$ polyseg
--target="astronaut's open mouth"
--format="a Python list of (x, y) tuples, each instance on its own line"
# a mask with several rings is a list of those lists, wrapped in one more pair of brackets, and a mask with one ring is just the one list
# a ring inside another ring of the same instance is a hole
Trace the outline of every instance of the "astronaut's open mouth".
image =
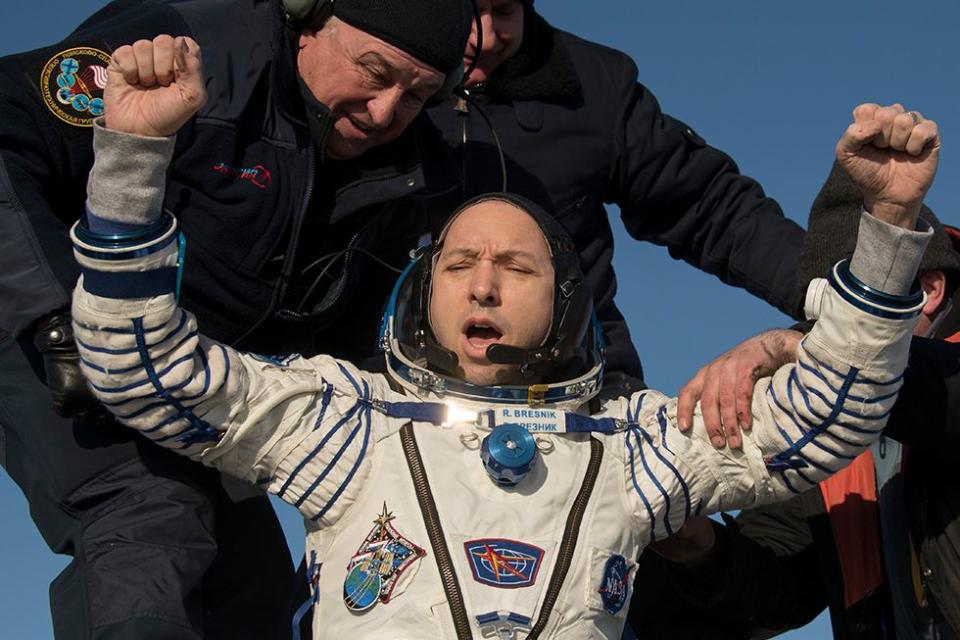
[(482, 324), (471, 324), (467, 329), (466, 333), (468, 340), (486, 341), (493, 342), (499, 340), (503, 334), (492, 325)]
[(485, 319), (481, 320), (469, 319), (463, 331), (468, 344), (481, 353), (485, 352), (486, 347), (499, 341), (503, 336), (502, 331), (495, 325)]

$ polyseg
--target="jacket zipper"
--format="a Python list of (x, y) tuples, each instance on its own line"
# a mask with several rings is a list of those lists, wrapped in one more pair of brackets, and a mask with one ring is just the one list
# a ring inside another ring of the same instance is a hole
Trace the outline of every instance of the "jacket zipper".
[(458, 120), (460, 124), (460, 144), (459, 148), (461, 159), (461, 197), (466, 200), (467, 187), (466, 183), (467, 167), (467, 153), (468, 129), (469, 107), (467, 100), (464, 96), (457, 96), (455, 103), (454, 108), (458, 115)]
[(590, 438), (591, 450), (589, 462), (582, 484), (569, 513), (561, 542), (559, 556), (551, 577), (538, 619), (528, 635), (526, 640), (536, 640), (546, 627), (572, 562), (576, 549), (581, 523), (598, 476), (603, 454), (603, 445), (597, 438)]
[(401, 443), (411, 475), (422, 515), (452, 616), (458, 640), (473, 640), (472, 631), (459, 584), (446, 543), (435, 502), (431, 492), (422, 459), (415, 438), (412, 423), (409, 422), (400, 429)]
[[(325, 311), (334, 307), (338, 301), (345, 287), (345, 283), (339, 283), (342, 285), (336, 292), (334, 297), (322, 311), (318, 312), (306, 312), (298, 310), (281, 308), (277, 312), (277, 316), (284, 319), (299, 321), (303, 321), (308, 320)], [(341, 272), (346, 279), (348, 273), (350, 262), (353, 252), (353, 247), (364, 229), (361, 229), (352, 236), (343, 252), (344, 254), (344, 264)], [(313, 291), (310, 295), (312, 297), (317, 292)], [(330, 260), (336, 260), (340, 258), (336, 257)], [(298, 307), (302, 305), (302, 300)]]
[[(363, 231), (367, 228), (364, 225), (359, 232), (354, 233), (347, 245), (347, 250), (344, 259), (344, 263), (342, 272), (344, 280), (348, 279), (351, 260), (354, 252), (353, 249)], [(335, 307), (340, 298), (347, 283), (344, 281), (337, 290), (333, 298), (327, 306), (327, 310)]]
[(307, 161), (308, 178), (301, 207), (293, 223), (291, 230), (291, 237), (280, 277), (280, 286), (276, 289), (275, 294), (268, 308), (258, 321), (257, 321), (233, 343), (238, 345), (264, 323), (267, 319), (275, 314), (275, 309), (282, 303), (295, 262), (295, 256), (301, 228), (311, 201), (315, 182), (317, 178), (316, 173), (317, 150), (311, 143), (310, 152), (307, 156)]

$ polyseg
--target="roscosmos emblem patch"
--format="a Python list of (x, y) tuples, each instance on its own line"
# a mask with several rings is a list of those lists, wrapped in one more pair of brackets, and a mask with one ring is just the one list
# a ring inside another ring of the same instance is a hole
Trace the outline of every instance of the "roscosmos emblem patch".
[(91, 127), (94, 119), (102, 115), (104, 110), (103, 93), (107, 80), (107, 70), (110, 60), (110, 55), (99, 49), (88, 47), (75, 47), (61, 52), (49, 59), (42, 69), (39, 80), (39, 89), (43, 100), (48, 109), (63, 122), (78, 127)]

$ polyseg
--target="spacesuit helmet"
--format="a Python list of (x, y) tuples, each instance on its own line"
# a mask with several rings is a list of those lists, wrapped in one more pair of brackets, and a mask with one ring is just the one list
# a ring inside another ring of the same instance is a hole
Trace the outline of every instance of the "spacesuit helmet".
[[(579, 399), (586, 400), (598, 391), (603, 369), (603, 337), (593, 311), (592, 295), (585, 281), (575, 245), (566, 230), (538, 204), (515, 194), (496, 192), (478, 196), (465, 203), (451, 215), (435, 242), (414, 252), (411, 262), (399, 278), (388, 302), (381, 327), (380, 345), (386, 356), (388, 370), (400, 384), (415, 391), (430, 391), (440, 394), (523, 402)], [(492, 200), (506, 202), (531, 217), (544, 235), (554, 272), (554, 295), (549, 329), (541, 343), (533, 347), (521, 347), (497, 342), (486, 347), (486, 356), (490, 363), (512, 365), (532, 384), (485, 387), (469, 384), (458, 377), (458, 356), (438, 342), (430, 322), (429, 313), (433, 270), (451, 224), (464, 211), (479, 203)]]

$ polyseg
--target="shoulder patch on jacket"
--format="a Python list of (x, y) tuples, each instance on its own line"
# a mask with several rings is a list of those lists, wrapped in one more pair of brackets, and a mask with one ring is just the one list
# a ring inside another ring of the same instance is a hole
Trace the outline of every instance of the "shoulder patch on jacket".
[(107, 79), (107, 70), (110, 60), (110, 55), (101, 49), (88, 46), (78, 46), (61, 51), (49, 59), (42, 68), (37, 79), (37, 85), (45, 105), (56, 118), (75, 127), (91, 127), (94, 120), (104, 113), (103, 92)]

